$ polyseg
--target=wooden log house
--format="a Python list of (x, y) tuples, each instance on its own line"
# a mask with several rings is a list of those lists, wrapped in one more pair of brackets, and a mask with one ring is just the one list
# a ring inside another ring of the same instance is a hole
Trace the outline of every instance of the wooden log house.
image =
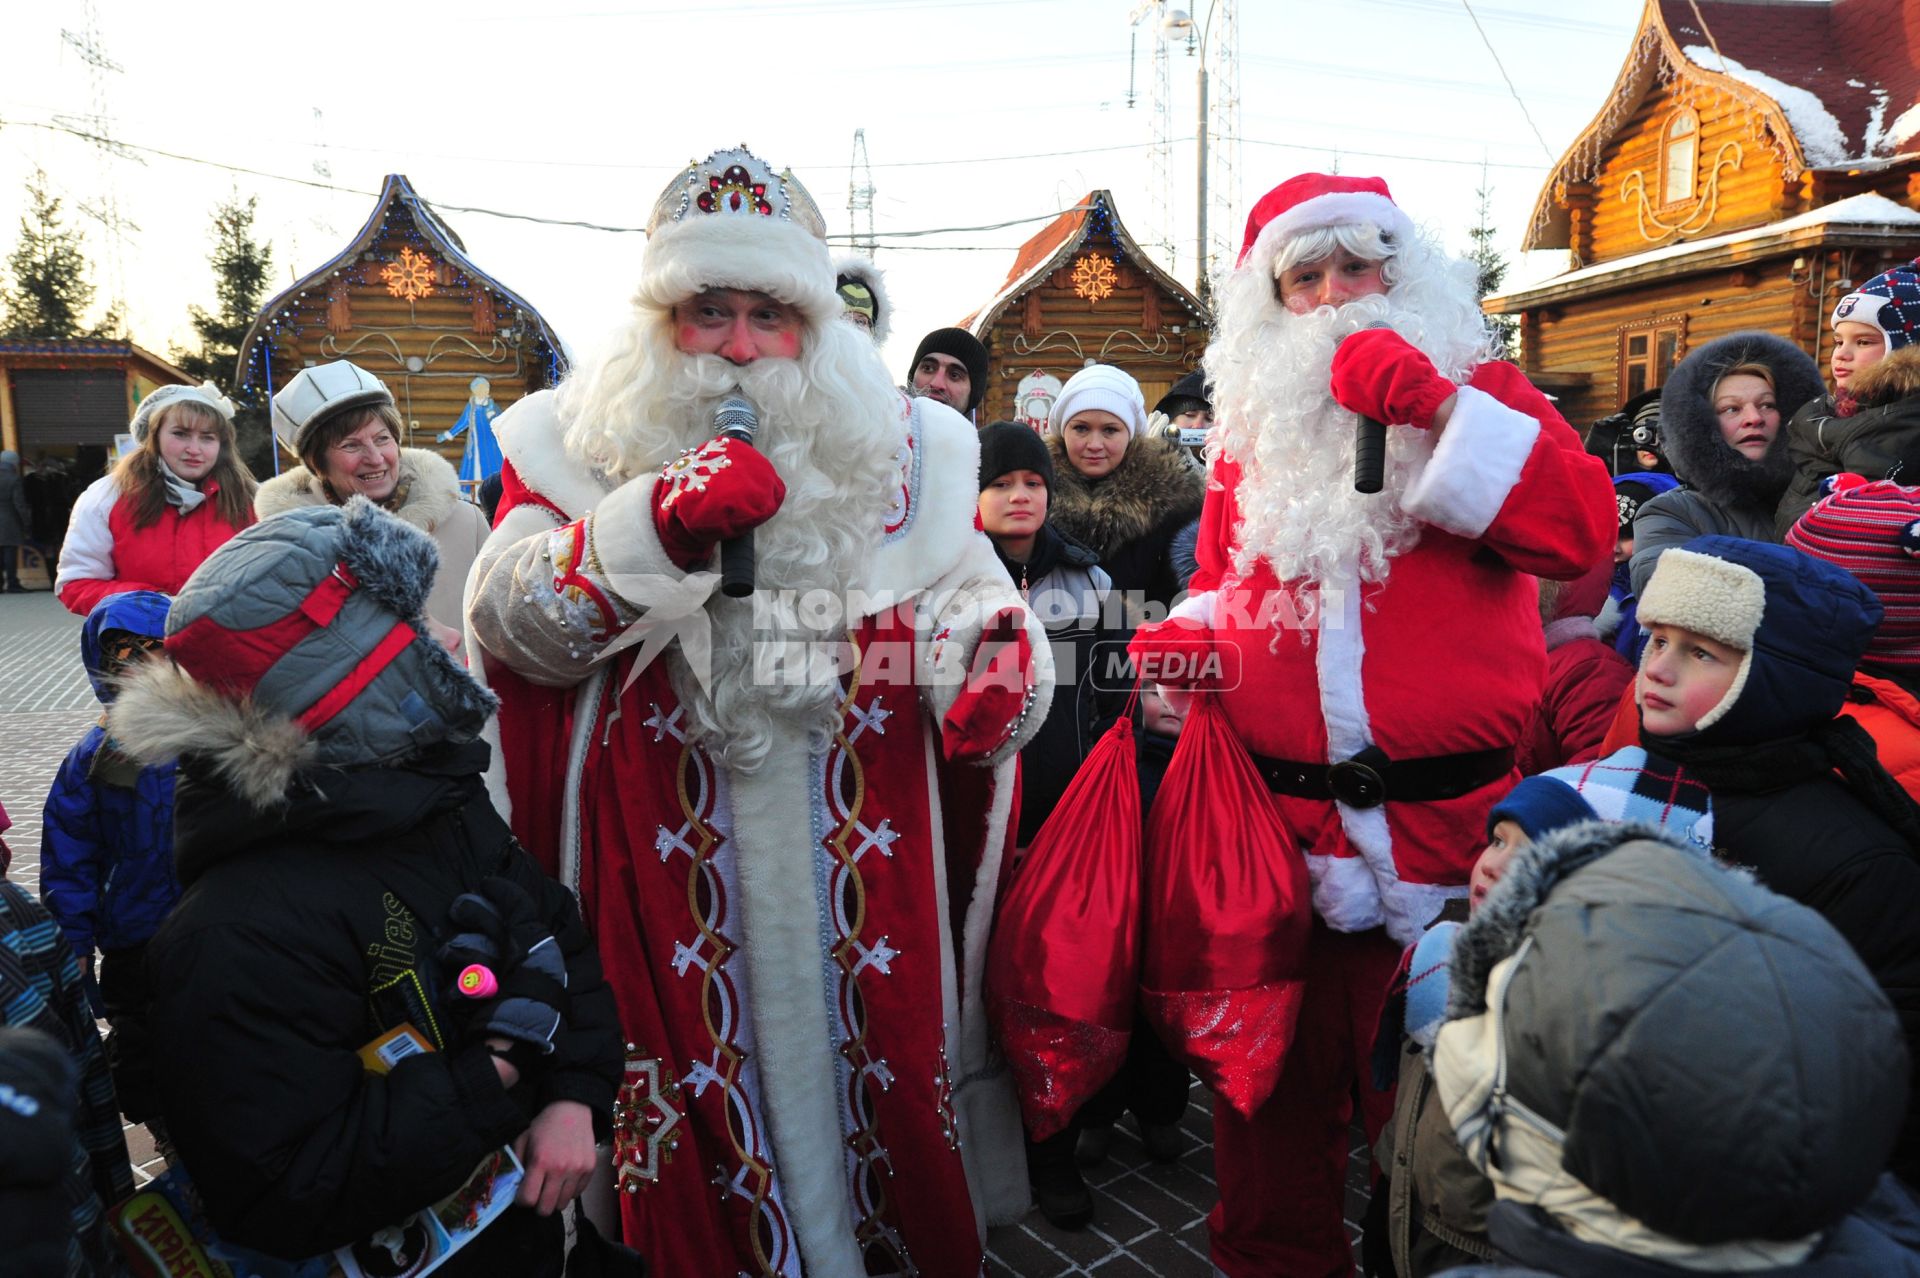
[(1784, 4), (1769, 0), (1697, 0), (1647, 0), (1628, 58), (1600, 112), (1561, 158), (1539, 197), (1522, 247), (1568, 250), (1567, 273), (1484, 301), (1486, 311), (1519, 316), (1522, 366), (1582, 429), (1664, 378), (1689, 349), (1730, 332), (1756, 328), (1790, 338), (1824, 363), (1831, 344), (1827, 314), (1848, 288), (1920, 251), (1920, 8), (1900, 0)]
[(532, 304), (472, 263), (460, 238), (401, 175), (389, 175), (368, 221), (342, 251), (266, 303), (239, 345), (236, 384), (263, 403), (303, 367), (346, 358), (380, 377), (392, 391), (407, 429), (403, 445), (437, 449), (458, 465), (465, 438), (440, 445), (435, 437), (454, 426), (468, 401), (474, 377), (488, 378), (494, 403), (501, 410), (530, 392), (555, 385), (569, 365), (560, 341)]
[(1198, 366), (1210, 333), (1211, 315), (1190, 291), (1147, 258), (1119, 218), (1110, 190), (1094, 190), (1023, 244), (1001, 289), (985, 305), (959, 323), (983, 341), (989, 354), (989, 388), (978, 410), (979, 422), (1020, 418), (1040, 427), (1060, 384), (1085, 365), (1110, 362), (1139, 380), (1149, 409), (1181, 377)]

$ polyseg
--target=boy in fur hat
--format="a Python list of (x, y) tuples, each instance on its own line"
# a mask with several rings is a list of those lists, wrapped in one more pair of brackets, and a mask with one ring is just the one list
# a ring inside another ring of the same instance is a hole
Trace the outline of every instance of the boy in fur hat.
[[(1879, 763), (1871, 736), (1853, 719), (1837, 717), (1883, 609), (1871, 591), (1840, 567), (1794, 549), (1730, 537), (1704, 537), (1664, 553), (1640, 603), (1640, 618), (1650, 633), (1636, 685), (1641, 743), (1649, 754), (1678, 765), (1711, 793), (1716, 848), (1723, 858), (1752, 868), (1770, 888), (1817, 908), (1852, 945), (1893, 1001), (1910, 1045), (1920, 1044), (1920, 933), (1911, 924), (1920, 911), (1920, 808)], [(1920, 1109), (1910, 1110), (1890, 1167), (1911, 1184), (1920, 1184)]]
[[(431, 538), (356, 496), (343, 505), (298, 509), (249, 528), (208, 559), (176, 596), (167, 622), (166, 661), (148, 661), (126, 679), (108, 723), (127, 754), (149, 762), (179, 758), (174, 853), (184, 896), (150, 944), (152, 1062), (163, 1118), (217, 1232), (228, 1242), (294, 1261), (357, 1242), (448, 1196), (505, 1143), (514, 1143), (527, 1170), (513, 1205), (438, 1271), (448, 1275), (558, 1275), (564, 1243), (558, 1210), (577, 1197), (593, 1169), (595, 1136), (608, 1137), (622, 1058), (612, 999), (572, 897), (520, 848), (490, 804), (482, 780), (488, 749), (477, 739), (496, 702), (427, 631), (425, 608), (438, 557)], [(417, 1048), (375, 1073), (362, 1050), (400, 1031)], [(454, 980), (475, 961), (492, 972), (494, 988), (463, 998)]]

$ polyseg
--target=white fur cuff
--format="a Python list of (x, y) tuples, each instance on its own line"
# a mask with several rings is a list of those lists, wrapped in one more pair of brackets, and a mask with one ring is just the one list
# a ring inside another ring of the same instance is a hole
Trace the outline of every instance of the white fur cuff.
[(1430, 461), (1403, 497), (1403, 510), (1450, 533), (1469, 538), (1479, 538), (1491, 525), (1517, 483), (1541, 430), (1537, 420), (1472, 387), (1461, 387), (1450, 419), (1441, 430)]

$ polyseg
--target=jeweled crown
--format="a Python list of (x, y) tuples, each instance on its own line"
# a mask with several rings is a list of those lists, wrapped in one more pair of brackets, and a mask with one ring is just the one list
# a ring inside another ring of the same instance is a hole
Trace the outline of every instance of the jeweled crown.
[(716, 151), (704, 160), (693, 162), (668, 184), (657, 201), (646, 228), (650, 237), (668, 225), (704, 216), (759, 217), (788, 220), (822, 241), (826, 233), (825, 221), (811, 196), (789, 170), (775, 173), (770, 165), (743, 146)]

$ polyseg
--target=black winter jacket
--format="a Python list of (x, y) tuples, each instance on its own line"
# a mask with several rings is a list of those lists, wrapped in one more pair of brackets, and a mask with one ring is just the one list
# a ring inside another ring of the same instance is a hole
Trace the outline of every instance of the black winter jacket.
[[(1831, 776), (1819, 776), (1774, 789), (1739, 791), (1718, 783), (1711, 788), (1715, 843), (1721, 857), (1752, 868), (1766, 886), (1819, 912), (1850, 943), (1894, 1007), (1904, 1031), (1916, 1084), (1920, 1084), (1920, 915), (1920, 859), (1896, 831)], [(1920, 1186), (1920, 1105), (1911, 1104), (1889, 1167), (1911, 1186)]]
[[(515, 1138), (546, 1103), (564, 1098), (588, 1105), (604, 1138), (623, 1063), (614, 1003), (573, 899), (518, 846), (481, 788), (486, 748), (474, 742), (394, 767), (297, 776), (284, 808), (262, 815), (228, 791), (190, 756), (182, 764), (176, 811), (176, 857), (185, 895), (149, 947), (156, 1070), (166, 1124), (220, 1234), (237, 1243), (289, 1259), (317, 1255), (394, 1223), (457, 1188), (486, 1154)], [(481, 1045), (463, 1045), (435, 959), (453, 899), (494, 875), (510, 878), (532, 896), (566, 956), (569, 1010), (556, 1050), (508, 1093)], [(453, 1258), (446, 1274), (542, 1274), (558, 1263), (558, 1220), (514, 1207)], [(404, 1058), (384, 1077), (366, 1071), (356, 1050), (404, 1018), (441, 1039), (441, 1051)]]
[(1109, 623), (1108, 608), (1117, 620), (1119, 601), (1112, 599), (1112, 583), (1093, 551), (1048, 523), (1041, 526), (1030, 559), (1024, 564), (1000, 556), (1003, 565), (1047, 631), (1055, 662), (1056, 690), (1045, 720), (1021, 752), (1022, 784), (1016, 844), (1027, 847), (1057, 803), (1106, 725), (1122, 711), (1127, 695), (1126, 654), (1127, 628)]

